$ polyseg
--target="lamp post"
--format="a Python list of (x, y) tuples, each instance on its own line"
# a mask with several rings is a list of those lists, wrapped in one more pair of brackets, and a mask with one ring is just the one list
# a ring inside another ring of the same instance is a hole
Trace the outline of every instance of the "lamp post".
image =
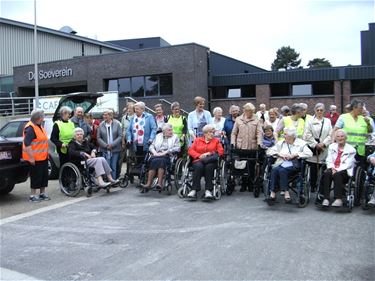
[(36, 0), (34, 0), (34, 72), (35, 92), (35, 108), (38, 108), (39, 106), (39, 94), (38, 75), (38, 55), (37, 36), (37, 27), (36, 8)]

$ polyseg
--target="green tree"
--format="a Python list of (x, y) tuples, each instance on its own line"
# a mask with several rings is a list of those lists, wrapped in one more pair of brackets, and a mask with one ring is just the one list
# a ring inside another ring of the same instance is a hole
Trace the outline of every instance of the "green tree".
[(300, 62), (301, 64), (301, 59), (299, 59), (299, 53), (297, 53), (294, 49), (289, 46), (284, 46), (279, 49), (278, 49), (276, 54), (276, 58), (272, 64), (270, 69), (275, 70), (284, 69), (286, 70), (299, 68)]
[(328, 67), (332, 67), (332, 66), (328, 59), (327, 61), (325, 58), (314, 58), (314, 59), (309, 61), (307, 65), (307, 67), (311, 68)]

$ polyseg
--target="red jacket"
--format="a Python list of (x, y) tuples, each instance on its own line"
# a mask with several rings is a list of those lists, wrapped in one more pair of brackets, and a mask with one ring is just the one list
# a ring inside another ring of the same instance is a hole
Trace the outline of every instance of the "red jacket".
[(333, 128), (334, 127), (339, 117), (339, 115), (336, 111), (331, 117), (331, 113), (329, 112), (327, 112), (325, 116), (327, 118), (331, 120), (331, 124)]
[(194, 160), (193, 162), (199, 159), (199, 156), (207, 152), (211, 152), (212, 154), (216, 152), (220, 156), (224, 155), (224, 150), (221, 143), (220, 143), (219, 139), (215, 138), (214, 138), (206, 144), (205, 137), (198, 137), (198, 139), (197, 137), (190, 148), (189, 147), (188, 153)]

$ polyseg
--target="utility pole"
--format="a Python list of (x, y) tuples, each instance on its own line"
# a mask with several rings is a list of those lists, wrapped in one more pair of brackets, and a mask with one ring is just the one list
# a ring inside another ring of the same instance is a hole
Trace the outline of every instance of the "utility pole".
[(39, 96), (38, 69), (38, 54), (37, 35), (37, 26), (36, 7), (36, 0), (34, 0), (34, 72), (35, 92), (35, 108), (38, 108), (39, 106)]

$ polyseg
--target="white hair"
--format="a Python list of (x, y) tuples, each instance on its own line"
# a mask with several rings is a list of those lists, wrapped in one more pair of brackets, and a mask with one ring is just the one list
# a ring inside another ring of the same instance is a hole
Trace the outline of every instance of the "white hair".
[(35, 122), (41, 118), (44, 118), (44, 111), (41, 109), (35, 109), (31, 112), (30, 116), (30, 120), (35, 123)]
[(144, 102), (140, 101), (136, 103), (135, 102), (134, 107), (138, 106), (139, 107), (143, 110), (145, 110), (145, 106), (146, 107)]
[(76, 133), (81, 132), (79, 133), (84, 133), (84, 130), (82, 128), (78, 127), (74, 129), (74, 135), (75, 137)]
[(220, 111), (223, 112), (222, 108), (220, 107), (216, 107), (213, 109), (213, 113), (215, 116), (216, 113)]
[(297, 136), (297, 131), (295, 127), (289, 127), (284, 129), (286, 135), (291, 136), (293, 136), (295, 139)]
[(162, 127), (162, 132), (164, 132), (168, 129), (172, 129), (173, 128), (171, 124), (169, 123), (164, 123), (164, 125)]

